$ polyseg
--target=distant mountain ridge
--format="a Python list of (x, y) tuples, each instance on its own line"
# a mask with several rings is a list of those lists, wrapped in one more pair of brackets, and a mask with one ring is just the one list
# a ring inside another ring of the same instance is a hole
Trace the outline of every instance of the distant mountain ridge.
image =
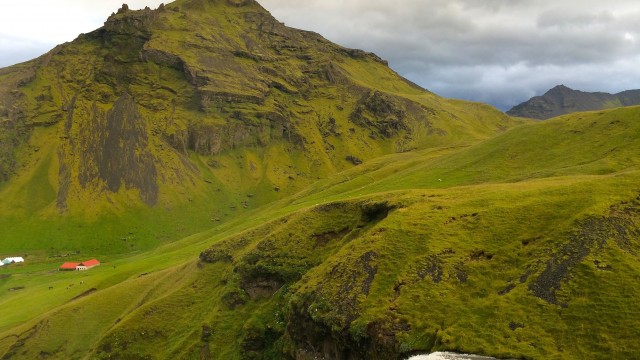
[(546, 119), (574, 112), (598, 110), (625, 106), (640, 105), (640, 90), (629, 90), (613, 94), (601, 92), (585, 92), (572, 89), (563, 85), (559, 85), (551, 89), (541, 96), (535, 96), (527, 101), (515, 106), (507, 112), (508, 115), (522, 117), (541, 119)]

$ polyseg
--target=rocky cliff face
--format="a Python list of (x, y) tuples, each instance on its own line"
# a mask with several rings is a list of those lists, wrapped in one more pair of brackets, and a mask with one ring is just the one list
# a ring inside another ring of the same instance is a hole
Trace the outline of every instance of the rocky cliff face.
[(23, 142), (28, 134), (28, 130), (25, 125), (25, 96), (18, 89), (33, 81), (38, 62), (37, 60), (27, 64), (23, 64), (17, 65), (11, 68), (0, 69), (0, 181), (7, 181), (17, 165), (17, 160), (15, 156), (15, 150), (18, 145)]
[(587, 111), (624, 106), (640, 105), (640, 90), (630, 90), (615, 94), (611, 94), (600, 92), (589, 93), (571, 89), (563, 85), (558, 85), (547, 92), (543, 95), (534, 97), (527, 101), (514, 107), (506, 113), (512, 116), (517, 116), (538, 119), (546, 119), (574, 112)]
[(60, 174), (59, 182), (61, 185), (58, 194), (58, 207), (66, 208), (69, 194), (69, 186), (72, 182), (71, 173), (77, 173), (80, 187), (98, 193), (106, 191), (116, 193), (122, 188), (139, 190), (140, 197), (147, 205), (155, 205), (158, 198), (158, 190), (156, 160), (149, 147), (149, 139), (146, 121), (140, 114), (133, 98), (125, 92), (108, 111), (103, 111), (95, 104), (91, 107), (89, 121), (75, 123), (78, 129), (74, 129), (74, 111), (75, 101), (72, 101), (65, 130), (70, 141), (62, 145), (59, 152)]

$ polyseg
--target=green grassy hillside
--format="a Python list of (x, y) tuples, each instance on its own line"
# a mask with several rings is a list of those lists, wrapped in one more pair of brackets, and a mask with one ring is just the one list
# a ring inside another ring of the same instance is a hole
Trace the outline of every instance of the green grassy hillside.
[(52, 256), (75, 252), (110, 255), (146, 250), (232, 219), (260, 206), (295, 193), (324, 178), (383, 155), (446, 146), (475, 144), (522, 123), (488, 106), (443, 99), (401, 78), (376, 55), (335, 45), (314, 33), (287, 28), (254, 1), (183, 0), (152, 10), (130, 11), (126, 6), (110, 16), (103, 27), (60, 46), (38, 59), (0, 71), (0, 250), (27, 255), (41, 250)]
[(639, 352), (637, 315), (640, 239), (640, 150), (637, 143), (640, 133), (640, 107), (570, 115), (545, 122), (525, 125), (478, 143), (438, 147), (379, 157), (316, 182), (302, 191), (217, 225), (210, 230), (140, 254), (105, 257), (103, 266), (86, 272), (56, 273), (57, 259), (45, 259), (1, 269), (0, 287), (14, 290), (0, 292), (0, 353), (6, 358), (190, 358), (194, 359), (287, 358), (400, 358), (413, 352), (449, 350), (512, 358), (632, 358)]

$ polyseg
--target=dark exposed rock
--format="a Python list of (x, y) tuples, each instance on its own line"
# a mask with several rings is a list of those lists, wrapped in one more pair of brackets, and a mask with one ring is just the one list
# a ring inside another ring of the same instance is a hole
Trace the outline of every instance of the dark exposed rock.
[(0, 182), (8, 180), (16, 168), (18, 164), (16, 157), (16, 149), (26, 142), (30, 133), (29, 118), (26, 111), (26, 96), (20, 89), (35, 80), (37, 63), (31, 62), (15, 68), (0, 69), (0, 75), (3, 79), (0, 83)]
[(73, 301), (87, 296), (97, 291), (97, 288), (89, 288), (91, 289), (87, 290), (80, 294), (76, 296), (69, 300), (69, 301)]
[(276, 278), (277, 277), (262, 278), (258, 278), (246, 279), (241, 286), (251, 299), (263, 298), (267, 298), (272, 296), (284, 285), (284, 281)]
[(368, 58), (388, 66), (388, 61), (382, 59), (375, 54), (358, 49), (342, 48), (343, 53), (344, 53), (352, 58), (357, 59), (366, 59)]
[(446, 248), (438, 254), (438, 256), (449, 255), (454, 255), (456, 253), (455, 250), (454, 250), (450, 248)]
[(507, 294), (513, 290), (516, 286), (515, 284), (509, 284), (502, 290), (497, 293), (501, 296), (502, 296)]
[(291, 312), (291, 320), (287, 325), (287, 334), (292, 339), (295, 344), (299, 344), (297, 349), (290, 355), (298, 359), (316, 359), (320, 358), (333, 359), (346, 359), (349, 353), (344, 343), (347, 338), (342, 338), (336, 339), (331, 336), (331, 328), (325, 324), (314, 321), (310, 314), (304, 309), (304, 305), (300, 306), (294, 306)]
[(333, 240), (339, 239), (343, 237), (348, 234), (352, 230), (349, 228), (345, 228), (339, 231), (331, 231), (319, 234), (312, 235), (315, 241), (315, 247), (323, 247)]
[(361, 206), (362, 215), (361, 216), (361, 226), (367, 225), (372, 226), (371, 225), (379, 222), (388, 217), (389, 213), (397, 207), (386, 202), (375, 202), (373, 203), (366, 203)]
[(228, 307), (233, 310), (240, 306), (244, 305), (246, 302), (245, 295), (238, 291), (230, 291), (232, 292), (225, 293), (222, 298), (222, 303), (226, 305)]
[(265, 94), (243, 94), (226, 91), (209, 90), (199, 89), (198, 92), (200, 97), (201, 109), (206, 110), (212, 104), (244, 103), (250, 103), (260, 105), (264, 103), (265, 99)]
[(207, 325), (203, 325), (202, 327), (201, 340), (207, 342), (208, 342), (210, 338), (213, 334), (213, 331), (211, 327)]
[(291, 89), (277, 81), (272, 81), (269, 86), (282, 92), (288, 94), (294, 94), (297, 92), (296, 91)]
[(265, 325), (252, 323), (249, 321), (245, 323), (241, 344), (242, 352), (242, 358), (247, 359), (264, 359), (265, 352), (267, 352), (269, 348), (273, 346), (277, 339), (281, 338), (283, 334), (283, 330), (270, 325), (271, 324)]
[(255, 4), (255, 0), (226, 0), (228, 4), (234, 6), (239, 7), (248, 6), (254, 4)]
[(513, 116), (527, 117), (537, 119), (546, 119), (565, 114), (574, 112), (596, 110), (620, 106), (628, 106), (640, 104), (640, 90), (630, 90), (615, 94), (599, 92), (584, 92), (571, 89), (563, 85), (559, 85), (547, 91), (544, 95), (534, 97), (529, 100), (514, 107), (506, 113)]
[[(331, 270), (330, 279), (340, 279), (342, 284), (334, 295), (331, 306), (340, 316), (341, 321), (337, 324), (330, 324), (313, 319), (316, 311), (322, 302), (322, 285), (314, 296), (301, 303), (294, 303), (287, 327), (287, 334), (298, 347), (293, 355), (298, 358), (311, 359), (315, 358), (350, 359), (380, 358), (381, 354), (389, 351), (389, 347), (395, 348), (395, 340), (387, 338), (390, 334), (382, 324), (366, 326), (360, 331), (353, 332), (349, 330), (349, 326), (358, 315), (358, 297), (368, 295), (371, 284), (377, 272), (377, 253), (370, 251), (358, 257), (350, 267), (340, 263)], [(376, 346), (371, 346), (372, 335), (376, 342)], [(382, 339), (390, 340), (383, 343)]]
[(332, 136), (339, 137), (342, 135), (339, 130), (339, 128), (335, 119), (336, 118), (334, 118), (330, 116), (326, 122), (323, 122), (319, 121), (318, 124), (319, 129), (322, 134), (325, 138), (325, 139)]
[(21, 142), (20, 140), (19, 131), (14, 122), (8, 121), (0, 122), (0, 182), (8, 180), (10, 176), (17, 164), (14, 149)]
[(158, 11), (146, 7), (145, 9), (137, 11), (131, 11), (126, 3), (122, 6), (115, 15), (110, 16), (104, 25), (104, 30), (109, 33), (120, 35), (125, 35), (148, 38), (150, 35), (150, 27), (152, 23), (156, 18)]
[(119, 10), (118, 8), (117, 14), (121, 14), (125, 13), (129, 11), (129, 8), (127, 4), (123, 4), (121, 8)]
[(594, 265), (600, 270), (606, 271), (610, 271), (612, 270), (612, 266), (608, 264), (602, 264), (602, 262), (596, 259), (595, 261), (594, 259)]
[(461, 283), (466, 283), (468, 279), (468, 275), (464, 267), (464, 263), (460, 262), (459, 262), (455, 264), (454, 269), (454, 273), (457, 280)]
[(230, 253), (225, 249), (214, 248), (210, 248), (201, 252), (199, 256), (200, 260), (208, 263), (225, 262), (231, 262), (233, 259)]
[(325, 67), (318, 72), (320, 78), (334, 85), (346, 83), (347, 80), (343, 71), (340, 67), (336, 65), (332, 62), (329, 62)]
[(67, 200), (71, 183), (71, 170), (70, 165), (65, 158), (65, 154), (64, 147), (59, 147), (57, 154), (59, 163), (58, 176), (58, 192), (56, 198), (56, 205), (59, 210), (63, 211), (67, 210)]
[[(118, 99), (110, 110), (105, 113), (94, 103), (91, 109), (91, 119), (77, 123), (79, 136), (77, 141), (70, 136), (74, 122), (75, 96), (72, 100), (64, 130), (71, 140), (62, 146), (58, 152), (59, 162), (59, 187), (57, 199), (58, 208), (65, 210), (72, 180), (71, 176), (73, 167), (78, 166), (78, 181), (83, 188), (96, 185), (95, 180), (99, 179), (110, 192), (118, 192), (121, 187), (139, 190), (141, 199), (149, 205), (155, 205), (158, 196), (157, 173), (154, 158), (150, 151), (145, 119), (140, 116), (133, 98), (126, 93)], [(73, 153), (83, 153), (76, 164)]]
[(610, 216), (592, 216), (582, 220), (578, 223), (577, 230), (567, 236), (567, 242), (551, 259), (546, 262), (546, 267), (529, 286), (530, 291), (536, 296), (552, 304), (567, 306), (556, 297), (556, 293), (560, 290), (562, 283), (568, 279), (575, 267), (594, 251), (602, 249), (608, 241), (612, 241), (621, 249), (631, 253), (636, 253), (630, 245), (632, 239), (640, 238), (640, 231), (633, 221), (628, 218), (622, 213), (615, 213)]
[(141, 56), (144, 61), (149, 61), (153, 62), (157, 64), (166, 66), (180, 70), (184, 70), (186, 65), (184, 61), (178, 56), (174, 54), (164, 51), (156, 49), (142, 49)]
[(112, 108), (105, 114), (94, 105), (91, 121), (82, 127), (80, 149), (84, 149), (84, 155), (81, 159), (79, 178), (81, 186), (86, 187), (96, 178), (103, 180), (110, 192), (118, 192), (122, 186), (128, 189), (139, 189), (141, 198), (148, 204), (152, 205), (156, 203), (158, 194), (157, 175), (154, 158), (149, 149), (146, 122), (138, 113), (137, 106), (131, 96), (125, 93), (116, 102)]
[(494, 255), (489, 253), (486, 253), (484, 250), (480, 249), (476, 249), (471, 252), (469, 256), (471, 261), (490, 260), (492, 259)]
[(394, 293), (393, 297), (391, 302), (393, 302), (399, 298), (401, 294), (401, 291), (402, 287), (406, 285), (405, 281), (399, 281), (395, 283), (393, 287)]
[(397, 134), (402, 130), (408, 131), (410, 129), (406, 121), (406, 115), (405, 111), (399, 103), (391, 96), (378, 91), (374, 91), (362, 97), (359, 101), (355, 109), (350, 116), (350, 120), (354, 123), (360, 126), (375, 129), (377, 133), (387, 138), (391, 137)]
[(532, 274), (532, 272), (531, 270), (527, 270), (520, 278), (519, 280), (521, 284), (525, 283), (529, 278)]
[(418, 267), (415, 273), (422, 279), (429, 275), (434, 283), (438, 283), (442, 281), (443, 271), (443, 265), (441, 260), (435, 255), (429, 255), (429, 256), (418, 261)]
[(230, 116), (229, 121), (224, 124), (196, 123), (190, 124), (187, 129), (166, 135), (165, 140), (175, 149), (183, 153), (189, 150), (208, 156), (216, 155), (234, 148), (248, 146), (265, 146), (273, 141), (284, 140), (298, 146), (304, 143), (302, 136), (298, 133), (288, 118), (278, 112), (266, 112), (245, 114), (241, 112), (236, 112)]
[(40, 321), (30, 328), (29, 328), (24, 332), (19, 335), (12, 335), (17, 337), (17, 341), (10, 346), (3, 355), (1, 359), (6, 360), (12, 359), (19, 354), (23, 352), (25, 347), (28, 346), (28, 342), (31, 338), (36, 336), (39, 332), (43, 331), (47, 331), (49, 327), (49, 320), (45, 319)]
[(525, 239), (522, 240), (521, 243), (524, 246), (526, 246), (535, 241), (542, 239), (542, 236), (537, 236), (537, 237)]
[(359, 296), (369, 294), (370, 287), (378, 270), (377, 263), (378, 254), (372, 250), (363, 254), (356, 259), (351, 267), (340, 264), (334, 266), (330, 272), (330, 279), (341, 279), (341, 283), (335, 295), (335, 301), (334, 306), (338, 307), (336, 310), (344, 316), (344, 322), (342, 325), (346, 327), (356, 318), (358, 313), (357, 306)]
[(378, 256), (376, 252), (370, 251), (361, 256), (359, 260), (362, 266), (363, 271), (366, 275), (362, 282), (362, 294), (368, 295), (371, 284), (377, 272), (377, 265), (375, 265), (375, 261)]
[(355, 165), (359, 165), (362, 164), (362, 160), (352, 155), (348, 155), (347, 157), (346, 155), (346, 160), (350, 162)]

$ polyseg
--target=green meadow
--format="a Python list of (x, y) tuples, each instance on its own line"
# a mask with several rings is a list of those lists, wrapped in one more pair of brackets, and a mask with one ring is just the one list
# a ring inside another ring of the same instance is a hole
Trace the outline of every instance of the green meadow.
[(146, 250), (132, 253), (83, 252), (77, 256), (99, 257), (103, 265), (85, 272), (57, 272), (61, 258), (50, 258), (46, 251), (29, 253), (27, 263), (2, 267), (0, 283), (0, 352), (10, 358), (203, 358), (280, 358), (312, 353), (336, 354), (346, 351), (379, 358), (393, 358), (420, 351), (448, 350), (514, 358), (632, 358), (638, 351), (637, 296), (639, 213), (640, 208), (639, 167), (640, 108), (623, 108), (599, 112), (575, 114), (539, 123), (526, 124), (474, 145), (436, 148), (379, 157), (319, 181), (300, 192), (220, 222), (204, 232)]

